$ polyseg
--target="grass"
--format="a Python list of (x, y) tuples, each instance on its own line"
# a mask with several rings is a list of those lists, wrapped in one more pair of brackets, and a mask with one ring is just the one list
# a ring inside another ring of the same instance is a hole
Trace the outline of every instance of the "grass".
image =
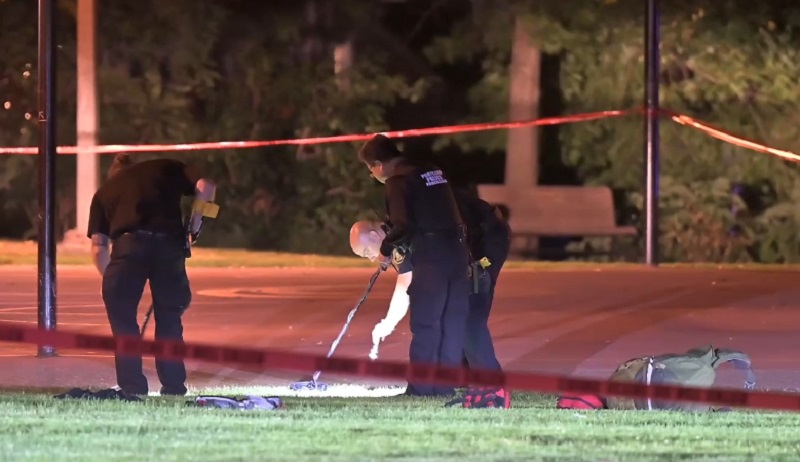
[[(158, 460), (248, 461), (255, 460), (294, 461), (366, 461), (385, 460), (522, 461), (555, 460), (573, 461), (740, 460), (795, 460), (800, 452), (800, 414), (748, 412), (694, 414), (687, 413), (555, 410), (555, 397), (529, 394), (513, 394), (512, 410), (443, 408), (442, 401), (400, 397), (388, 398), (285, 398), (286, 409), (278, 411), (243, 411), (189, 408), (183, 399), (152, 397), (144, 403), (69, 401), (52, 399), (50, 394), (8, 393), (0, 397), (0, 459), (7, 461), (75, 461), (82, 460), (125, 461)], [(234, 390), (206, 390), (211, 393)]]
[[(249, 268), (308, 267), (325, 268), (374, 268), (375, 264), (365, 259), (354, 256), (335, 256), (259, 251), (240, 249), (225, 249), (196, 247), (187, 263), (188, 267), (232, 267)], [(543, 271), (608, 270), (642, 269), (642, 263), (577, 261), (570, 260), (562, 262), (540, 261), (507, 261), (503, 268), (532, 269)], [(38, 260), (38, 245), (34, 242), (7, 241), (0, 240), (0, 265), (36, 265)], [(682, 264), (661, 264), (664, 268), (708, 268), (759, 270), (796, 270), (798, 266), (792, 265), (745, 264), (720, 264), (708, 263)], [(59, 248), (57, 252), (56, 261), (58, 265), (91, 265), (91, 258), (88, 252), (77, 252)]]
[[(371, 267), (375, 265), (362, 258), (354, 257), (346, 257), (251, 251), (239, 249), (218, 249), (195, 247), (191, 258), (187, 260), (187, 265), (197, 267), (334, 267), (338, 268), (359, 267)], [(37, 261), (38, 244), (34, 242), (0, 241), (0, 265), (35, 265)], [(64, 249), (58, 249), (56, 259), (58, 265), (92, 265), (91, 258), (88, 252), (77, 252)]]

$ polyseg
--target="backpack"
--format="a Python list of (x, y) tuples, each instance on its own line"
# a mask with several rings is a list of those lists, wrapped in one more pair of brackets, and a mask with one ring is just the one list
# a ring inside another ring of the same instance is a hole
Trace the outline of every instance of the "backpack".
[(588, 410), (594, 410), (605, 409), (607, 408), (605, 400), (601, 396), (588, 394), (578, 395), (565, 394), (560, 396), (557, 401), (556, 409)]
[[(648, 384), (673, 385), (702, 388), (710, 388), (714, 385), (717, 368), (721, 365), (730, 362), (735, 368), (746, 372), (745, 389), (754, 389), (756, 377), (751, 367), (750, 357), (743, 352), (725, 349), (716, 349), (710, 345), (692, 349), (683, 354), (668, 354), (635, 358), (627, 361), (618, 367), (610, 377), (610, 381), (625, 382), (636, 382)], [(701, 412), (713, 410), (711, 405), (705, 403), (668, 401), (643, 398), (607, 397), (608, 409), (637, 410), (679, 410)]]

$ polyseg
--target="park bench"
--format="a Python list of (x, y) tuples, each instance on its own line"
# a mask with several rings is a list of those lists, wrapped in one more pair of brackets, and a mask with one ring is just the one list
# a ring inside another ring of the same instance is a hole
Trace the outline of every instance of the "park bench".
[[(611, 188), (603, 187), (559, 186), (543, 186), (527, 188), (520, 190), (511, 190), (502, 185), (478, 185), (478, 194), (483, 200), (507, 210), (507, 218), (512, 231), (512, 251), (523, 256), (541, 253), (531, 249), (534, 239), (540, 237), (582, 237), (587, 238), (606, 237), (612, 240), (610, 248), (614, 253), (614, 239), (621, 236), (638, 236), (637, 228), (630, 226), (617, 226)], [(518, 246), (520, 240), (524, 243)]]

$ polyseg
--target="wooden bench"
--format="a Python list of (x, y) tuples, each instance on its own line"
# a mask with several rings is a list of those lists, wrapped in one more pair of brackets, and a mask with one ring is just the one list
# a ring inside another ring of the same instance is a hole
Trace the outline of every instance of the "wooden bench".
[[(533, 239), (539, 237), (606, 237), (613, 238), (621, 236), (638, 236), (638, 230), (632, 226), (617, 226), (615, 218), (615, 211), (611, 189), (604, 187), (547, 186), (526, 188), (521, 190), (508, 189), (505, 185), (478, 185), (478, 193), (482, 199), (494, 205), (503, 206), (508, 209), (508, 221), (512, 231), (512, 241), (522, 238), (525, 243), (520, 252), (530, 254)], [(520, 249), (512, 242), (512, 250)]]

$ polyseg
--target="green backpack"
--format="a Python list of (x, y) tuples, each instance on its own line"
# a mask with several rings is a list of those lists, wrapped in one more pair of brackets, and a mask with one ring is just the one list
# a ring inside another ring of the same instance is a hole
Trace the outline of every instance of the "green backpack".
[[(617, 368), (611, 376), (610, 381), (682, 386), (704, 388), (712, 388), (716, 378), (716, 369), (724, 363), (731, 362), (737, 369), (746, 371), (745, 389), (753, 389), (755, 385), (755, 375), (751, 367), (751, 361), (748, 355), (739, 351), (723, 349), (715, 349), (711, 345), (692, 349), (683, 354), (668, 354), (635, 358), (627, 361)], [(662, 400), (618, 397), (607, 397), (607, 405), (609, 409), (638, 410), (678, 410), (702, 412), (712, 410), (712, 405), (703, 403), (666, 401)]]

